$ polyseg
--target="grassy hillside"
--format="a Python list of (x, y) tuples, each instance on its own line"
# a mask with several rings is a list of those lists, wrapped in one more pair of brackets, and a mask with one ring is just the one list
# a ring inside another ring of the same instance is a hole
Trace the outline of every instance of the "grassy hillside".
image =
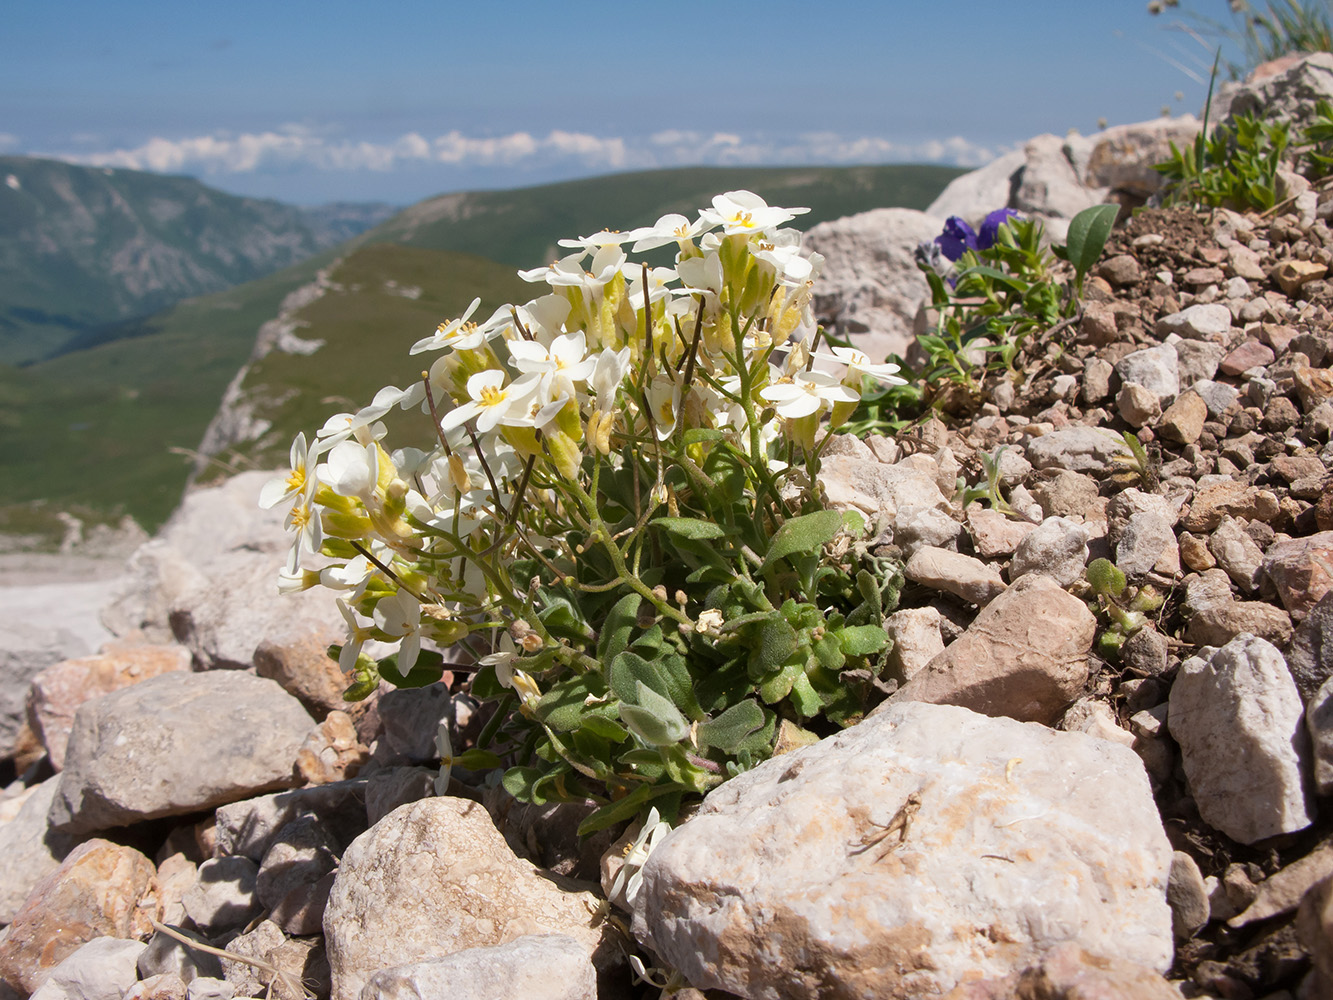
[(624, 229), (651, 224), (664, 214), (677, 212), (691, 217), (715, 195), (728, 190), (750, 189), (772, 204), (809, 207), (812, 211), (796, 220), (800, 229), (878, 207), (925, 208), (964, 169), (923, 164), (851, 167), (757, 168), (702, 167), (619, 174), (515, 190), (459, 193), (439, 196), (416, 204), (357, 238), (357, 243), (386, 242), (475, 253), (519, 268), (536, 267), (570, 251), (557, 248), (557, 239), (588, 234), (605, 228)]
[(214, 292), (272, 273), (346, 240), (389, 214), (384, 206), (329, 206), (311, 211), (273, 201), (239, 197), (211, 189), (193, 178), (119, 169), (87, 167), (32, 157), (0, 157), (0, 362), (15, 364), (46, 358), (63, 350), (93, 346), (116, 334), (118, 321), (155, 313), (184, 298)]

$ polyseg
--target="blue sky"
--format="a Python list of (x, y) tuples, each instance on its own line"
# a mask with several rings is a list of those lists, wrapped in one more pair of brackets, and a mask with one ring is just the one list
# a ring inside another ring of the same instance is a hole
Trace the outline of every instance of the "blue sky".
[[(597, 3), (363, 2), (284, 0), (183, 3), (151, 0), (7, 0), (0, 38), (0, 153), (42, 155), (195, 176), (222, 190), (304, 203), (383, 200), (403, 205), (448, 190), (518, 186), (621, 170), (699, 163), (742, 164), (941, 162), (975, 165), (1041, 132), (1095, 131), (1102, 116), (1113, 124), (1154, 118), (1162, 109), (1198, 112), (1212, 56), (1201, 43), (1147, 13), (1144, 0), (957, 0), (807, 3), (737, 0)], [(1193, 6), (1221, 16), (1224, 2)]]

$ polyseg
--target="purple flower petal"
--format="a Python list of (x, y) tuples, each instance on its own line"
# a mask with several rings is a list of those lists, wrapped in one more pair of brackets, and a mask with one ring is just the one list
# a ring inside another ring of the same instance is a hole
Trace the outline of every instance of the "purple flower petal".
[(977, 235), (970, 225), (960, 218), (955, 216), (947, 219), (942, 233), (934, 240), (949, 261), (957, 261), (965, 251), (978, 249)]
[(988, 214), (982, 224), (977, 241), (977, 248), (984, 250), (993, 246), (997, 237), (999, 227), (1010, 219), (1019, 217), (1017, 212), (1009, 208), (1002, 208)]

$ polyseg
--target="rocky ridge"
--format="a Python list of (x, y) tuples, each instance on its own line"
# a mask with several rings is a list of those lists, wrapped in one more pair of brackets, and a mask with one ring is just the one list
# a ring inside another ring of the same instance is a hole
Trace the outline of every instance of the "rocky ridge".
[[(885, 627), (894, 639), (884, 705), (856, 728), (770, 761), (717, 789), (650, 857), (631, 905), (614, 879), (637, 830), (580, 844), (572, 834), (583, 806), (522, 807), (455, 775), (446, 797), (432, 795), (433, 731), (445, 721), (458, 748), (474, 740), (483, 712), (451, 673), (431, 689), (388, 691), (349, 712), (323, 646), (342, 629), (330, 601), (270, 597), (284, 542), (277, 517), (253, 508), (262, 473), (191, 494), (165, 530), (136, 554), (106, 620), (120, 638), (96, 655), (46, 668), (31, 681), (27, 717), (44, 755), (0, 797), (0, 856), (25, 859), (0, 873), (0, 978), (13, 993), (44, 998), (292, 996), (296, 980), (331, 998), (656, 996), (658, 987), (634, 986), (624, 958), (632, 936), (655, 981), (677, 968), (693, 983), (675, 996), (1036, 998), (1325, 997), (1333, 990), (1333, 512), (1333, 334), (1330, 330), (1333, 198), (1309, 189), (1269, 216), (1147, 210), (1113, 235), (1076, 328), (1032, 346), (1023, 384), (988, 378), (983, 396), (895, 437), (835, 438), (821, 480), (830, 502), (866, 512), (910, 580)], [(1085, 567), (1099, 556), (1115, 562), (1133, 594), (1151, 587), (1165, 599), (1116, 651), (1100, 641), (1117, 619), (1086, 585)], [(997, 464), (1004, 509), (960, 502), (959, 482), (983, 479), (982, 456)], [(224, 948), (228, 958), (187, 951), (152, 920)], [(133, 776), (103, 768), (106, 737)], [(975, 218), (997, 205), (958, 201), (957, 213)], [(250, 742), (272, 739), (259, 775)], [(1122, 431), (1146, 445), (1146, 463), (1134, 460)]]

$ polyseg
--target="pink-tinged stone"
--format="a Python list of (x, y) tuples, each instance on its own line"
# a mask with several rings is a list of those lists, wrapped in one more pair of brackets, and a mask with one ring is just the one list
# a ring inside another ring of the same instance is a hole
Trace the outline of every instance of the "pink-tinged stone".
[(1333, 588), (1333, 531), (1322, 531), (1314, 535), (1277, 542), (1270, 546), (1264, 556), (1262, 570), (1274, 584), (1285, 607), (1296, 621), (1303, 619), (1320, 599)]
[(11, 922), (8, 935), (0, 945), (0, 979), (25, 995), (38, 989), (55, 967), (82, 945), (98, 937), (143, 938), (152, 932), (151, 921), (158, 918), (158, 906), (154, 891), (155, 867), (143, 854), (131, 848), (94, 838), (74, 849), (57, 869), (38, 883)]
[(189, 650), (179, 645), (135, 645), (116, 643), (100, 654), (61, 662), (47, 668), (34, 677), (28, 694), (27, 707), (29, 725), (45, 747), (55, 770), (63, 770), (66, 748), (77, 708), (88, 700), (141, 682), (164, 673), (190, 669)]
[(1031, 522), (1013, 520), (1000, 512), (983, 506), (979, 502), (968, 505), (966, 513), (968, 530), (978, 554), (987, 558), (1010, 555), (1035, 527)]
[(1306, 283), (1324, 277), (1328, 272), (1328, 266), (1313, 261), (1290, 260), (1279, 263), (1270, 274), (1286, 294), (1293, 295)]
[(1224, 375), (1237, 376), (1251, 368), (1269, 365), (1276, 359), (1272, 349), (1257, 340), (1247, 339), (1225, 357), (1218, 368)]

